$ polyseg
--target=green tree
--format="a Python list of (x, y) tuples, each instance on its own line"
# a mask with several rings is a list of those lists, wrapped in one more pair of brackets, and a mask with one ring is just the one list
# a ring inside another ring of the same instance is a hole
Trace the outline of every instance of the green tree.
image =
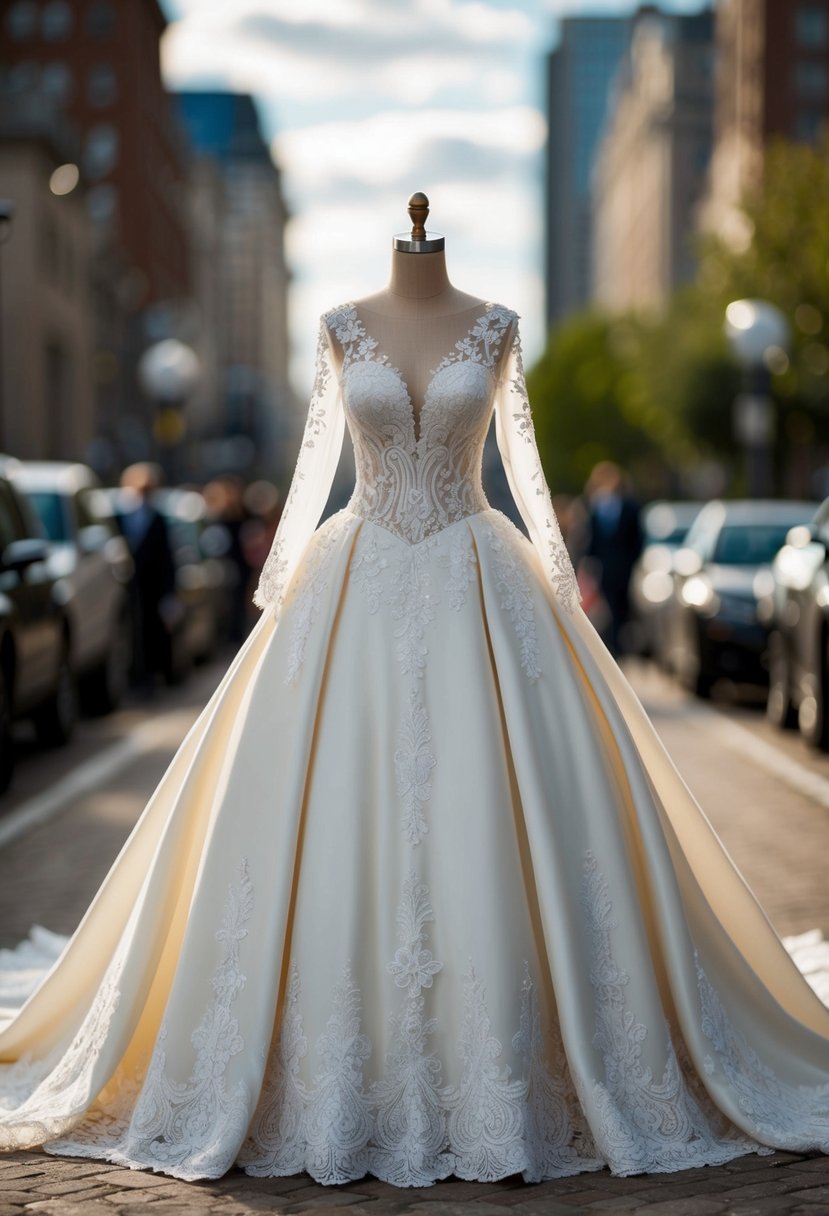
[(732, 492), (741, 492), (742, 467), (733, 432), (733, 402), (741, 381), (723, 334), (725, 308), (732, 299), (759, 296), (777, 305), (791, 321), (792, 341), (790, 353), (772, 352), (770, 362), (779, 416), (775, 450), (782, 491), (807, 493), (811, 469), (829, 462), (829, 205), (829, 131), (817, 147), (779, 141), (768, 149), (762, 190), (745, 200), (742, 209), (746, 238), (738, 248), (718, 236), (701, 239), (699, 271), (694, 282), (675, 294), (667, 308), (657, 314), (606, 315), (594, 310), (579, 314), (551, 332), (546, 351), (528, 377), (541, 453), (551, 484), (562, 491), (578, 490), (595, 461), (608, 457), (627, 467), (645, 494), (679, 490), (699, 463), (713, 458), (725, 468)]
[(789, 320), (792, 344), (788, 353), (772, 352), (770, 359), (774, 393), (778, 402), (777, 461), (783, 477), (782, 488), (803, 493), (810, 466), (826, 462), (829, 445), (829, 206), (829, 129), (816, 147), (776, 140), (767, 151), (762, 188), (744, 201), (745, 240), (737, 247), (716, 236), (703, 241), (696, 290), (699, 306), (721, 315), (729, 301), (743, 297), (763, 298), (778, 306)]
[(614, 459), (626, 466), (649, 458), (656, 449), (638, 413), (638, 394), (635, 372), (625, 347), (625, 322), (593, 312), (586, 312), (573, 317), (551, 333), (546, 351), (528, 374), (528, 388), (533, 406), (537, 438), (548, 479), (557, 492), (579, 492), (593, 465), (600, 459)]
[(545, 353), (527, 376), (539, 446), (551, 485), (561, 492), (579, 491), (596, 461), (610, 458), (629, 470), (642, 493), (654, 495), (679, 491), (685, 473), (701, 460), (721, 456), (733, 448), (730, 423), (731, 405), (736, 388), (736, 372), (727, 354), (721, 323), (715, 324), (693, 296), (677, 296), (667, 313), (659, 316), (609, 315), (596, 311), (583, 312), (552, 331)]

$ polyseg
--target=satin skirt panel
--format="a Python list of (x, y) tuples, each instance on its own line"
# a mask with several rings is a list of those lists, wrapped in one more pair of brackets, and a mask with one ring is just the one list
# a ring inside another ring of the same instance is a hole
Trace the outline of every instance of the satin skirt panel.
[(561, 613), (530, 543), (501, 513), (487, 508), (414, 545), (346, 509), (319, 527), (299, 564), (279, 620), (264, 614), (178, 752), (78, 931), (43, 983), (0, 1036), (0, 1144), (99, 1157), (186, 1178), (217, 1177), (236, 1162), (252, 1174), (309, 1173), (328, 1184), (372, 1174), (400, 1185), (423, 1185), (450, 1174), (485, 1180), (520, 1172), (531, 1181), (608, 1166), (617, 1173), (681, 1169), (776, 1147), (829, 1150), (829, 1013), (799, 973), (673, 766), (633, 692), (582, 613)]

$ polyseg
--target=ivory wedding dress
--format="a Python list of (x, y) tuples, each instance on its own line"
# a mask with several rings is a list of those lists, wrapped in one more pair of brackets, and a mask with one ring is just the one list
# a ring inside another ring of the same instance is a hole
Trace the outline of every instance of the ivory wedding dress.
[[(432, 371), (418, 417), (403, 377), (367, 330), (357, 306), (347, 304), (322, 318), (314, 395), (286, 509), (255, 598), (264, 613), (181, 746), (84, 919), (45, 979), (0, 1034), (0, 1144), (103, 1159), (191, 1179), (220, 1176), (236, 1163), (252, 1175), (309, 1174), (327, 1184), (372, 1174), (398, 1185), (424, 1185), (449, 1175), (488, 1181), (518, 1172), (534, 1181), (606, 1167), (621, 1175), (715, 1163), (770, 1147), (829, 1150), (829, 1013), (797, 969), (673, 766), (634, 694), (585, 617), (539, 462), (523, 376), (516, 313), (488, 304)], [(480, 484), (482, 449), (493, 411), (505, 468), (530, 539), (488, 504)], [(318, 527), (348, 423), (356, 455), (357, 484), (348, 505)]]

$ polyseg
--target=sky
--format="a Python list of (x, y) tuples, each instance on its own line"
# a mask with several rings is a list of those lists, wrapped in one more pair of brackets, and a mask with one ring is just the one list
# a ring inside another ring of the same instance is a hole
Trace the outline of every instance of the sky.
[[(545, 56), (557, 41), (558, 18), (564, 14), (627, 13), (637, 6), (623, 0), (584, 4), (576, 0), (161, 0), (171, 24), (162, 42), (162, 70), (168, 88), (224, 88), (253, 94), (258, 101), (264, 134), (283, 173), (284, 192), (292, 216), (286, 235), (288, 261), (294, 276), (291, 295), (294, 382), (302, 393), (310, 383), (318, 316), (329, 307), (383, 288), (389, 276), (392, 236), (411, 227), (405, 207), (410, 193), (423, 189), (433, 206), (427, 228), (445, 234), (448, 272), (457, 288), (516, 309), (521, 314), (524, 346), (531, 361), (543, 345), (543, 152), (547, 130), (543, 104)], [(698, 11), (700, 0), (666, 0), (667, 11)]]

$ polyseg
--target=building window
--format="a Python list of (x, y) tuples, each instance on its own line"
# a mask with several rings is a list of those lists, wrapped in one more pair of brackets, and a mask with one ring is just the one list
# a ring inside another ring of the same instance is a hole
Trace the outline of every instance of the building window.
[(829, 72), (825, 63), (810, 61), (802, 61), (795, 64), (795, 80), (797, 93), (800, 97), (812, 99), (823, 99), (829, 90)]
[(72, 402), (69, 389), (70, 381), (70, 371), (69, 358), (65, 347), (55, 339), (46, 341), (44, 354), (46, 399), (51, 416), (50, 423), (46, 428), (47, 457), (55, 459), (65, 458), (66, 453), (62, 434), (72, 432)]
[(115, 101), (117, 94), (117, 75), (111, 64), (105, 63), (97, 63), (90, 69), (87, 81), (87, 97), (89, 105), (98, 108), (105, 108), (109, 106)]
[(112, 170), (117, 162), (118, 152), (118, 133), (113, 125), (106, 123), (102, 123), (93, 127), (88, 133), (85, 152), (85, 168), (91, 178), (99, 178), (104, 176)]
[(693, 151), (693, 163), (695, 170), (699, 173), (703, 173), (707, 168), (711, 159), (711, 144), (710, 140), (700, 140), (695, 143)]
[(819, 110), (801, 110), (796, 113), (794, 128), (794, 138), (800, 142), (814, 143), (818, 141), (825, 118), (823, 112)]
[(43, 276), (49, 284), (56, 285), (59, 281), (60, 244), (57, 230), (53, 218), (46, 213), (41, 221), (40, 242), (40, 265)]
[(10, 93), (22, 93), (32, 91), (37, 88), (39, 76), (38, 65), (31, 61), (22, 61), (8, 68), (4, 75), (4, 86), (6, 91)]
[(67, 102), (71, 93), (72, 85), (72, 72), (66, 63), (58, 61), (46, 64), (42, 69), (41, 78), (41, 91), (51, 99), (59, 104), (63, 104)]
[(88, 6), (86, 18), (86, 32), (92, 37), (103, 39), (111, 36), (114, 32), (116, 19), (114, 5), (108, 0), (96, 0)]
[(115, 216), (117, 205), (117, 192), (114, 186), (108, 183), (102, 183), (89, 190), (86, 199), (88, 213), (93, 223), (101, 225), (111, 221)]
[(70, 4), (65, 0), (51, 0), (44, 8), (41, 25), (43, 36), (47, 41), (57, 41), (66, 39), (70, 34), (73, 22), (73, 13)]
[(826, 9), (812, 5), (804, 5), (797, 10), (795, 18), (795, 31), (797, 44), (806, 48), (825, 48), (829, 43), (829, 13)]
[(18, 0), (7, 10), (5, 26), (9, 36), (16, 41), (22, 41), (33, 37), (36, 29), (37, 13), (37, 7), (33, 0)]

